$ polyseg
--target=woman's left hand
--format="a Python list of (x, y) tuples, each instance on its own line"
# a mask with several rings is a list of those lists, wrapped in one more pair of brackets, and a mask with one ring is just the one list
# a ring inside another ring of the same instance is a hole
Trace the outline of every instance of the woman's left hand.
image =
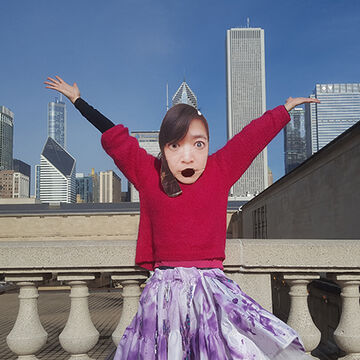
[(75, 82), (72, 86), (64, 81), (63, 79), (58, 76), (54, 76), (57, 78), (55, 79), (49, 77), (46, 79), (48, 80), (43, 82), (47, 85), (46, 88), (58, 91), (64, 95), (73, 103), (80, 97), (80, 91), (76, 83)]
[(297, 106), (302, 104), (305, 103), (319, 103), (321, 102), (317, 99), (313, 98), (297, 97), (295, 98), (289, 97), (286, 101), (285, 105), (284, 105), (286, 109), (288, 112)]

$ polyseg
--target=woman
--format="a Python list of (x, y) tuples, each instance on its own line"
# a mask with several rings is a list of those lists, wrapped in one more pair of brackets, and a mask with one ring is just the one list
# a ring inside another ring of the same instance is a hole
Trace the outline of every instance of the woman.
[(169, 109), (162, 123), (159, 135), (160, 159), (146, 153), (123, 125), (116, 125), (82, 100), (76, 83), (72, 86), (58, 77), (47, 79), (46, 87), (63, 93), (87, 119), (102, 132), (102, 145), (122, 172), (137, 189), (140, 197), (140, 221), (135, 263), (148, 270), (155, 270), (142, 293), (137, 314), (126, 330), (120, 342), (114, 359), (170, 359), (210, 359), (303, 360), (311, 358), (306, 355), (296, 332), (274, 316), (241, 291), (240, 287), (225, 276), (222, 263), (225, 257), (226, 223), (226, 212), (228, 193), (231, 187), (247, 169), (253, 160), (287, 123), (290, 119), (288, 111), (299, 104), (319, 101), (311, 98), (289, 98), (284, 106), (279, 106), (253, 121), (234, 137), (221, 149), (209, 156), (209, 131), (205, 117), (194, 108), (185, 104), (179, 104)]

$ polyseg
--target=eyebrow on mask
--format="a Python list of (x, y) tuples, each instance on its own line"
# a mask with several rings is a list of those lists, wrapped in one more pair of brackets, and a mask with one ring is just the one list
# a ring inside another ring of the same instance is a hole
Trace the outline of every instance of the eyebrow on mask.
[(201, 139), (208, 140), (208, 138), (206, 136), (202, 135), (198, 135), (194, 134), (196, 135), (191, 135), (192, 139)]

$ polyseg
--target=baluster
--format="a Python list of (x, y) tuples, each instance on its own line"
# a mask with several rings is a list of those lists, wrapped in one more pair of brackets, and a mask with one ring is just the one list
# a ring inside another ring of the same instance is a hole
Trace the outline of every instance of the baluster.
[(14, 353), (18, 355), (18, 360), (34, 360), (38, 358), (34, 354), (40, 350), (46, 343), (48, 335), (41, 324), (38, 312), (37, 300), (39, 295), (35, 282), (40, 282), (44, 280), (44, 276), (25, 276), (7, 275), (4, 281), (12, 282), (16, 282), (20, 288), (19, 293), (19, 310), (16, 321), (13, 328), (6, 339), (8, 346)]
[(141, 293), (140, 285), (149, 277), (144, 274), (124, 274), (120, 275), (111, 275), (112, 280), (119, 281), (123, 288), (122, 294), (123, 300), (122, 311), (119, 322), (115, 330), (112, 335), (113, 342), (117, 346), (119, 343), (125, 330), (130, 324), (138, 309), (138, 304)]
[(360, 314), (359, 295), (360, 275), (343, 275), (337, 275), (336, 279), (341, 287), (342, 309), (340, 320), (337, 328), (334, 333), (334, 337), (337, 344), (347, 355), (341, 358), (343, 360), (360, 360)]
[(65, 327), (59, 337), (60, 343), (64, 350), (71, 354), (69, 360), (91, 360), (87, 354), (96, 344), (98, 342), (99, 334), (92, 322), (90, 315), (88, 304), (88, 298), (89, 294), (86, 281), (92, 280), (96, 279), (94, 275), (84, 274), (79, 275), (60, 275), (57, 277), (59, 281), (65, 281), (71, 288), (70, 296), (71, 302), (71, 306), (69, 316)]
[(321, 333), (312, 320), (309, 310), (307, 300), (308, 295), (307, 286), (311, 280), (319, 279), (319, 275), (311, 274), (285, 274), (284, 278), (290, 287), (290, 310), (287, 323), (291, 327), (298, 333), (304, 345), (305, 350), (311, 358), (318, 359), (310, 355), (311, 351), (317, 347), (321, 339)]

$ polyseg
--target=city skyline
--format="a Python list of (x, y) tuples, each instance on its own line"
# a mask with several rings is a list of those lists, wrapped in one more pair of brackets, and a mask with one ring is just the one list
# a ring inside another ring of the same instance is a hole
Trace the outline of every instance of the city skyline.
[[(70, 83), (77, 82), (84, 98), (116, 123), (123, 122), (132, 131), (158, 129), (166, 110), (166, 84), (169, 83), (169, 93), (173, 94), (185, 75), (197, 95), (200, 109), (210, 123), (210, 153), (214, 152), (226, 143), (226, 120), (225, 47), (226, 30), (245, 25), (249, 16), (251, 27), (262, 27), (265, 31), (266, 85), (267, 109), (284, 103), (288, 96), (308, 96), (312, 91), (315, 83), (359, 83), (360, 73), (359, 67), (360, 47), (357, 38), (360, 28), (360, 3), (352, 0), (343, 3), (330, 1), (309, 2), (280, 1), (275, 4), (264, 1), (229, 1), (222, 3), (201, 0), (170, 4), (164, 1), (149, 3), (144, 1), (122, 2), (110, 1), (105, 4), (79, 1), (75, 3), (65, 0), (60, 7), (53, 3), (39, 1), (36, 5), (22, 1), (0, 4), (0, 10), (7, 15), (0, 24), (0, 38), (8, 55), (0, 58), (0, 68), (4, 70), (0, 90), (0, 103), (15, 113), (14, 132), (14, 156), (35, 167), (46, 139), (47, 105), (57, 94), (45, 89), (42, 83), (48, 76), (60, 75)], [(112, 169), (119, 173), (111, 160), (101, 149), (99, 133), (66, 101), (68, 112), (68, 151), (76, 158), (79, 172), (88, 173), (93, 166), (97, 171)], [(284, 174), (283, 134), (279, 134), (268, 148), (269, 165), (276, 180)], [(53, 51), (55, 38), (60, 51)]]

